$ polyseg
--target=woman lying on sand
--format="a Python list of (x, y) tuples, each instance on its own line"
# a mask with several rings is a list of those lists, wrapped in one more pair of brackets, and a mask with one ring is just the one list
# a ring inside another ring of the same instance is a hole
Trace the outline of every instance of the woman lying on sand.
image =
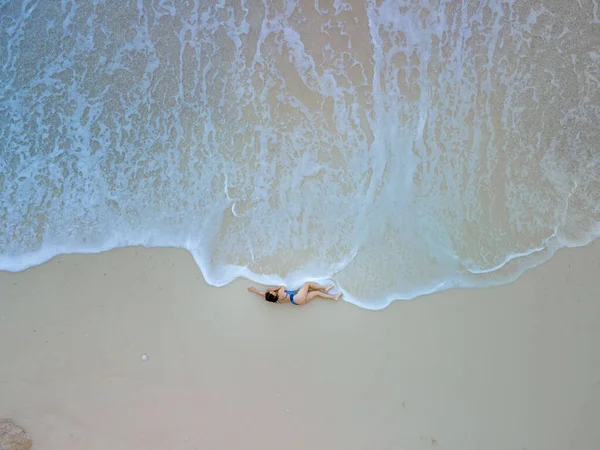
[(331, 295), (327, 293), (334, 286), (325, 286), (310, 282), (306, 282), (298, 291), (290, 291), (286, 290), (285, 286), (270, 289), (265, 292), (257, 290), (253, 287), (249, 287), (248, 291), (265, 298), (267, 301), (277, 303), (283, 303), (290, 302), (295, 305), (303, 305), (318, 297), (326, 299), (332, 299), (336, 300), (340, 298), (342, 294)]

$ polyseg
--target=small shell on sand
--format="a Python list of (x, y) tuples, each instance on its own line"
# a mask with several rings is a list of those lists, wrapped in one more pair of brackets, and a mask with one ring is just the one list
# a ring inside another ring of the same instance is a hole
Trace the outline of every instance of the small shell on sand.
[(146, 355), (145, 353), (141, 355), (141, 360), (143, 361), (147, 361), (148, 358), (147, 353)]

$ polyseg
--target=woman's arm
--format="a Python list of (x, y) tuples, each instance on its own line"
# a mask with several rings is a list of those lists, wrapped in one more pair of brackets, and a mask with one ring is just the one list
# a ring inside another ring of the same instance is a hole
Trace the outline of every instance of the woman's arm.
[(265, 292), (261, 291), (258, 290), (253, 287), (248, 287), (248, 289), (247, 290), (252, 293), (256, 294), (262, 297), (266, 296), (265, 295)]

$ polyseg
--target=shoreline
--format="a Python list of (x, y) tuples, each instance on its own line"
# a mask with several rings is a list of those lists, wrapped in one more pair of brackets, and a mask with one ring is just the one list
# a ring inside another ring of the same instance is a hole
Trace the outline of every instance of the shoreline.
[(399, 301), (380, 312), (369, 311), (340, 302), (317, 301), (300, 308), (289, 305), (270, 305), (246, 292), (246, 279), (221, 288), (210, 287), (203, 279), (190, 254), (184, 250), (128, 248), (92, 255), (66, 255), (24, 272), (0, 274), (0, 403), (0, 418), (11, 419), (23, 427), (39, 449), (286, 448), (364, 449), (369, 448), (451, 449), (595, 449), (600, 441), (600, 358), (595, 345), (600, 341), (600, 305), (596, 298), (599, 290), (600, 244), (598, 240), (586, 247), (562, 250), (509, 285), (485, 289), (454, 289), (408, 301)]
[[(510, 257), (503, 263), (489, 272), (490, 273), (501, 270), (506, 266), (514, 262), (518, 264), (522, 255), (528, 257), (540, 253), (546, 254), (530, 266), (524, 266), (505, 280), (492, 280), (485, 286), (460, 284), (456, 279), (447, 279), (435, 285), (422, 289), (416, 294), (400, 295), (392, 294), (385, 296), (376, 305), (370, 305), (355, 299), (344, 290), (339, 288), (333, 278), (314, 276), (305, 276), (300, 272), (287, 275), (296, 280), (309, 279), (316, 282), (335, 284), (334, 291), (342, 290), (343, 294), (342, 300), (359, 308), (372, 311), (381, 311), (387, 309), (395, 302), (410, 301), (451, 290), (473, 290), (495, 288), (513, 283), (526, 273), (550, 261), (556, 253), (561, 251), (586, 247), (600, 241), (600, 237), (594, 236), (589, 241), (556, 247), (539, 249), (534, 249), (523, 255), (517, 254)], [(201, 276), (205, 280), (206, 267), (194, 255), (192, 251), (184, 247), (133, 245), (107, 245), (98, 250), (78, 251), (67, 253), (59, 253), (47, 258), (34, 256), (47, 251), (41, 251), (34, 254), (28, 254), (17, 257), (0, 257), (0, 262), (4, 259), (19, 259), (18, 270), (0, 269), (0, 273), (8, 273), (15, 274), (32, 270), (63, 257), (95, 255), (129, 249), (159, 250), (166, 251), (185, 251), (191, 256)], [(233, 268), (236, 272), (232, 281), (220, 283), (206, 283), (212, 287), (220, 288), (230, 285), (239, 280), (244, 280), (263, 285), (277, 285), (286, 284), (279, 274), (257, 274), (243, 266), (229, 266), (227, 270)], [(298, 281), (289, 284), (290, 287), (299, 287), (302, 283)], [(489, 273), (483, 270), (482, 272), (470, 272), (475, 275)], [(42, 262), (31, 263), (32, 259)]]

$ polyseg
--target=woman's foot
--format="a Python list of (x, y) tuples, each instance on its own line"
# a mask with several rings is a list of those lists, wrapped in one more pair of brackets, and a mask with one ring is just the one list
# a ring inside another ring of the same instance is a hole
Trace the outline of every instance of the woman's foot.
[(328, 285), (330, 286), (327, 286), (322, 290), (327, 293), (328, 292), (335, 286), (332, 285)]
[(335, 295), (335, 300), (340, 300), (338, 299), (342, 296), (342, 292), (339, 292), (339, 293)]

